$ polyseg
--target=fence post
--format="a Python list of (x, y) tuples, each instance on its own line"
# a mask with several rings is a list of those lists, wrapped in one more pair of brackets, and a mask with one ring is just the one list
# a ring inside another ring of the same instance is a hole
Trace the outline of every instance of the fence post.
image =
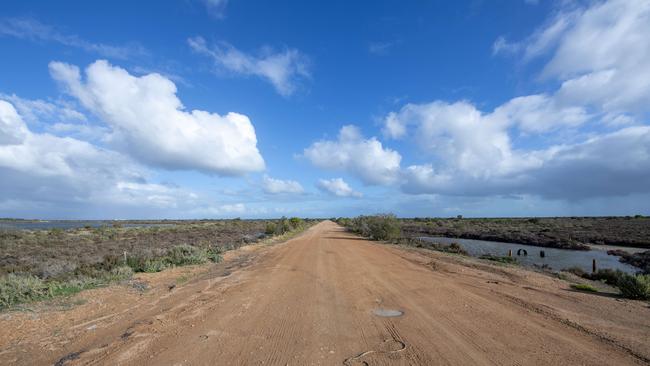
[(596, 258), (592, 259), (592, 273), (595, 273), (597, 270), (596, 259), (594, 259)]

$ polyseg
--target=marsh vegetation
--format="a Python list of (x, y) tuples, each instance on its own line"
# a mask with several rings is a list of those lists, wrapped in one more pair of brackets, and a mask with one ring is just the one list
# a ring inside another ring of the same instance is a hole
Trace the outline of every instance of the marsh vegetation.
[(8, 229), (0, 230), (0, 308), (23, 302), (38, 300), (75, 293), (87, 289), (130, 278), (134, 272), (158, 272), (171, 267), (220, 261), (223, 252), (273, 236), (300, 230), (312, 223), (298, 218), (275, 220), (239, 220), (179, 221), (170, 225), (138, 227), (104, 226), (69, 229), (53, 228), (46, 230), (22, 230)]

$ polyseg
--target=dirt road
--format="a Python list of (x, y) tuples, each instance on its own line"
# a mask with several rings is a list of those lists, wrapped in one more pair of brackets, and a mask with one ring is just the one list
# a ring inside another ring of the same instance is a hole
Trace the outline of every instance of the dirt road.
[[(68, 312), (68, 323), (46, 320), (44, 313), (39, 317), (42, 327), (66, 327), (56, 336), (40, 328), (24, 333), (31, 326), (27, 315), (20, 322), (23, 328), (1, 338), (5, 343), (0, 350), (0, 363), (75, 365), (79, 364), (124, 365), (496, 365), (611, 365), (648, 364), (650, 357), (650, 308), (644, 303), (570, 291), (566, 282), (520, 269), (501, 267), (427, 251), (401, 248), (366, 241), (345, 232), (332, 222), (326, 220), (289, 242), (245, 253), (183, 285), (154, 289), (150, 294), (119, 300), (112, 294), (97, 293), (96, 306)], [(20, 316), (0, 320), (6, 329), (14, 327)], [(375, 313), (390, 310), (404, 312), (401, 316), (383, 317)]]

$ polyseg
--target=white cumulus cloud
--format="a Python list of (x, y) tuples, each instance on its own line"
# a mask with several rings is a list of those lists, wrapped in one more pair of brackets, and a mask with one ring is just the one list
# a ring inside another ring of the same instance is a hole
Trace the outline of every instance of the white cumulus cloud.
[(364, 138), (358, 128), (352, 125), (348, 125), (341, 128), (337, 140), (333, 141), (324, 140), (316, 142), (304, 150), (304, 156), (316, 166), (321, 168), (344, 171), (357, 176), (366, 184), (373, 185), (387, 185), (397, 181), (400, 167), (401, 155), (396, 151), (383, 147), (380, 141), (373, 137), (368, 139)]
[(196, 198), (194, 194), (178, 188), (147, 182), (147, 171), (122, 154), (101, 148), (84, 141), (69, 137), (61, 137), (47, 133), (36, 133), (30, 130), (16, 109), (9, 101), (0, 100), (0, 187), (0, 201), (17, 200), (26, 205), (46, 206), (51, 205), (59, 217), (66, 214), (65, 210), (75, 206), (103, 205), (113, 207), (117, 205), (162, 208), (175, 208), (180, 201), (185, 204)]
[[(560, 86), (553, 92), (516, 97), (489, 111), (482, 111), (466, 100), (450, 103), (441, 101), (419, 104), (408, 104), (398, 111), (388, 114), (384, 121), (384, 134), (391, 138), (411, 138), (426, 154), (423, 163), (411, 165), (402, 170), (402, 188), (409, 193), (433, 193), (458, 195), (529, 194), (550, 198), (568, 200), (650, 193), (650, 128), (646, 125), (650, 104), (650, 42), (650, 0), (611, 0), (591, 3), (583, 7), (569, 4), (529, 37), (519, 43), (508, 43), (502, 36), (494, 44), (494, 53), (507, 52), (521, 55), (524, 62), (545, 56), (549, 60), (542, 68), (541, 77), (555, 79)], [(535, 149), (518, 141), (526, 136), (536, 139)]]
[(271, 194), (300, 194), (305, 192), (302, 186), (299, 182), (291, 180), (285, 180), (277, 179), (264, 175), (262, 182), (262, 187), (265, 192)]
[(355, 197), (357, 198), (362, 197), (361, 193), (354, 190), (341, 178), (336, 178), (332, 179), (320, 179), (317, 184), (318, 188), (327, 193), (340, 197)]
[(113, 66), (106, 61), (99, 60), (87, 67), (83, 79), (78, 67), (60, 62), (50, 62), (50, 71), (53, 77), (63, 85), (68, 93), (77, 98), (82, 105), (94, 113), (112, 129), (110, 140), (114, 145), (144, 163), (168, 169), (192, 169), (225, 176), (240, 175), (247, 172), (264, 170), (264, 161), (257, 148), (257, 140), (254, 128), (247, 116), (232, 112), (225, 115), (199, 110), (186, 111), (176, 94), (177, 90), (175, 84), (167, 78), (155, 73), (137, 77), (119, 67)]

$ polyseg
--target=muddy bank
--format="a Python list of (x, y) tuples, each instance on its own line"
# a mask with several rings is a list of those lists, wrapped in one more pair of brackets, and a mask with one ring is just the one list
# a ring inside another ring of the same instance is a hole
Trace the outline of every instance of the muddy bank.
[(606, 252), (610, 255), (621, 256), (620, 261), (623, 263), (629, 264), (638, 268), (642, 270), (646, 274), (650, 274), (650, 250), (641, 252), (630, 253), (624, 250), (609, 250)]

